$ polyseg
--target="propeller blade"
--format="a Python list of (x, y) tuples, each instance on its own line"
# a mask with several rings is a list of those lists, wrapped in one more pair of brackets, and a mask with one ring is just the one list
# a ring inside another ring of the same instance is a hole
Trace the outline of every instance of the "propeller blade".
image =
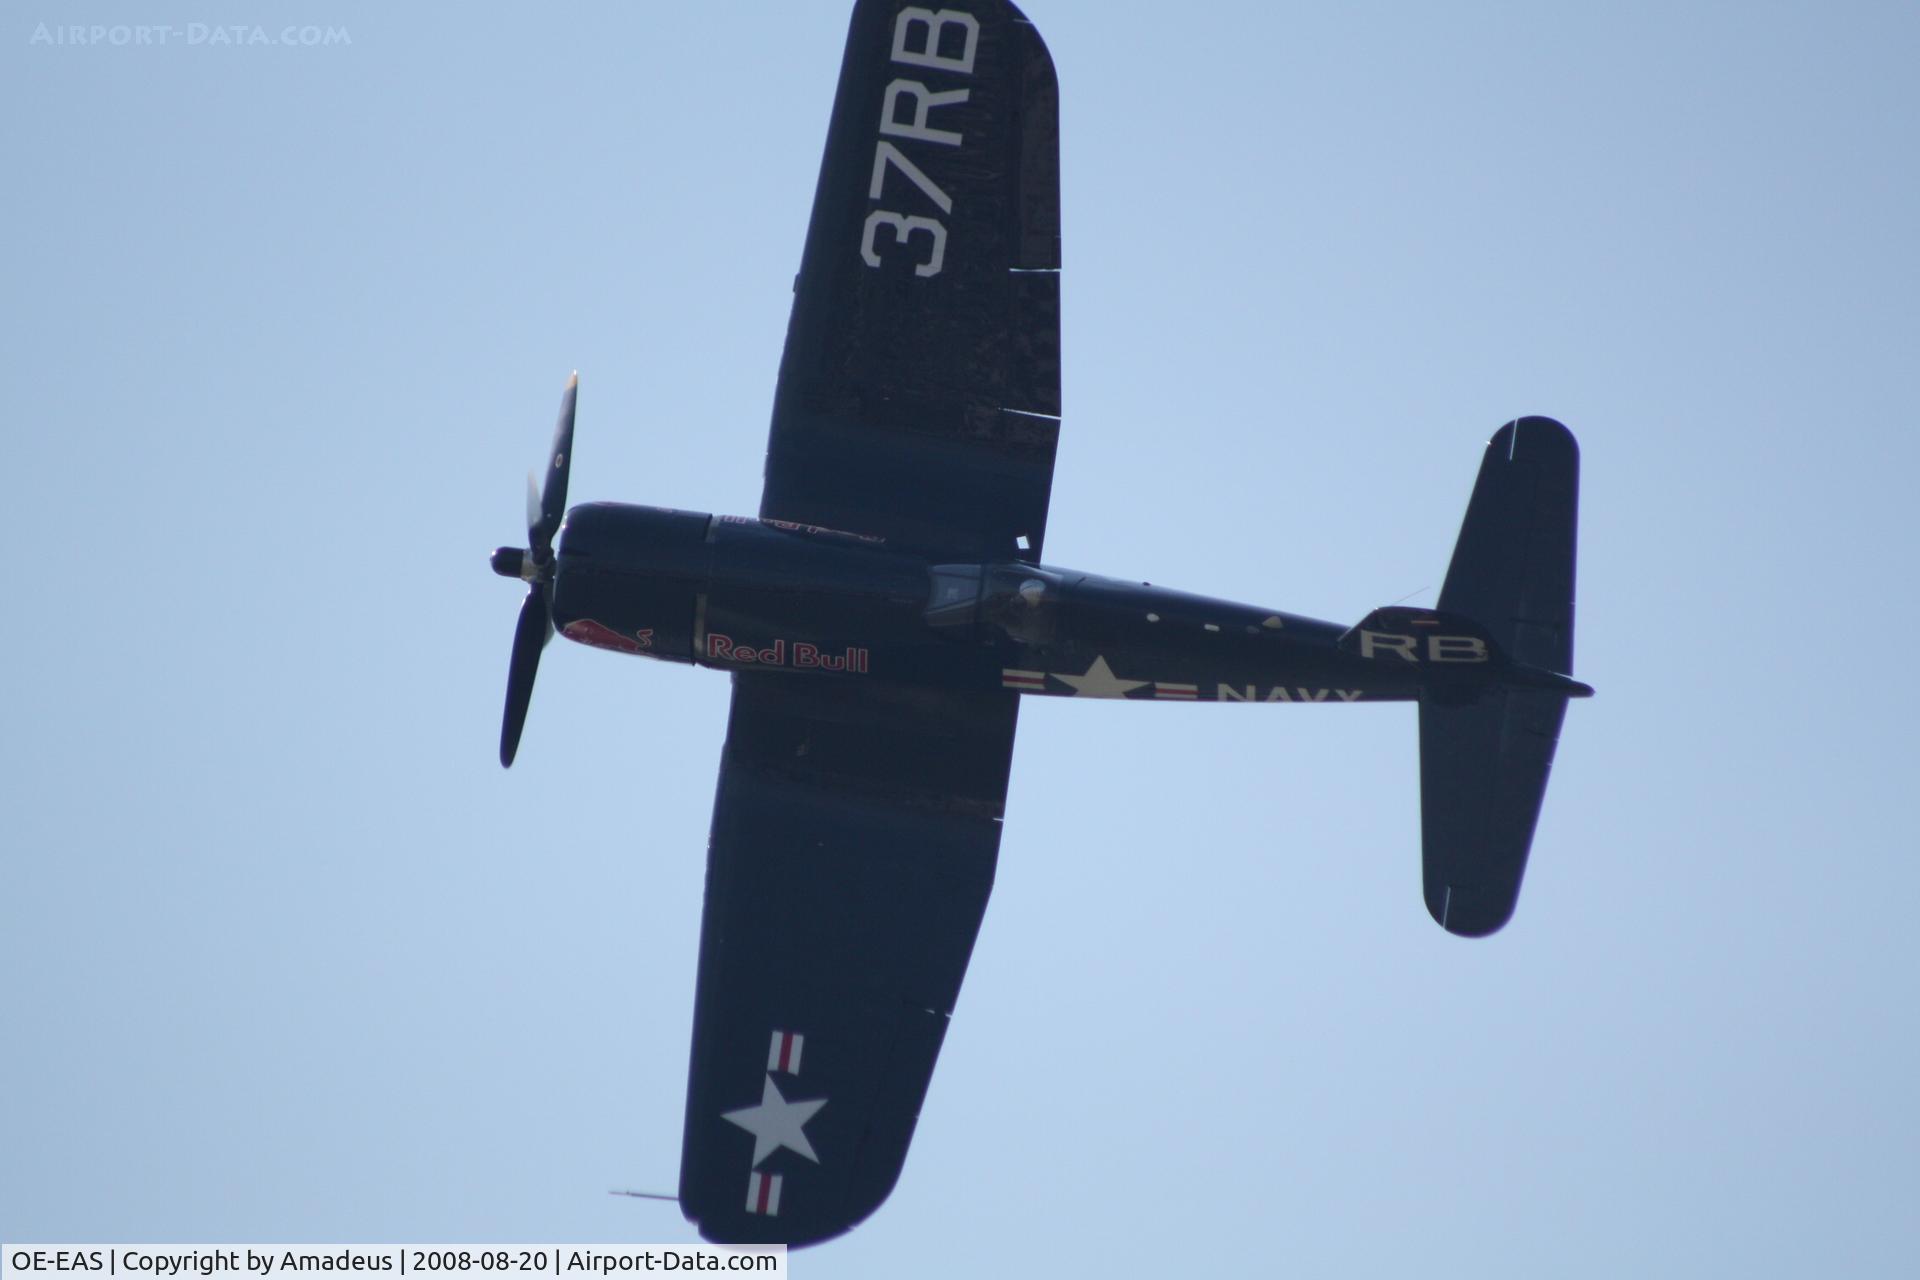
[(510, 664), (500, 747), (500, 759), (503, 767), (510, 767), (514, 760), (531, 698), (540, 655), (552, 633), (550, 606), (545, 585), (536, 582), (530, 588), (519, 615)]
[(576, 371), (571, 377), (563, 396), (540, 496), (538, 519), (529, 529), (532, 550), (539, 560), (544, 561), (550, 556), (552, 539), (565, 515), (577, 396), (578, 376)]
[(495, 573), (525, 578), (531, 584), (518, 618), (510, 663), (500, 745), (501, 766), (510, 767), (514, 761), (531, 698), (541, 653), (552, 634), (553, 540), (565, 515), (578, 382), (577, 372), (572, 375), (563, 396), (544, 479), (528, 476), (527, 510), (529, 539), (528, 551), (501, 547), (490, 558)]

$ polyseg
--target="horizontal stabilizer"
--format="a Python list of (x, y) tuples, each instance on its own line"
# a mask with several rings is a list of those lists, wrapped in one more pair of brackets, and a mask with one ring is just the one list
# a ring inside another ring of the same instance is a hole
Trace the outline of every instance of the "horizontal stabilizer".
[(1526, 417), (1504, 425), (1489, 442), (1436, 608), (1476, 620), (1490, 632), (1498, 647), (1518, 664), (1571, 675), (1579, 450), (1573, 436), (1561, 423), (1545, 417)]
[(1419, 712), (1425, 901), (1433, 918), (1451, 933), (1481, 937), (1502, 928), (1514, 911), (1568, 699), (1562, 693), (1503, 687), (1463, 706), (1423, 697)]
[(1430, 682), (1420, 704), (1424, 893), (1429, 912), (1445, 929), (1465, 937), (1486, 935), (1502, 927), (1513, 914), (1569, 696), (1590, 696), (1592, 689), (1572, 678), (1574, 599), (1579, 451), (1571, 431), (1553, 419), (1527, 416), (1502, 426), (1487, 448), (1435, 612), (1457, 631), (1467, 619), (1481, 627), (1496, 661), (1509, 660), (1490, 685)]

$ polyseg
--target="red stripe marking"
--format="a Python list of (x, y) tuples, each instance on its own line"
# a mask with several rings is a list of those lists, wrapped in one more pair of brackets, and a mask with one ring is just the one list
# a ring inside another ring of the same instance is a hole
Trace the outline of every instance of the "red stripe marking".
[(763, 1215), (767, 1213), (769, 1199), (771, 1187), (771, 1176), (763, 1173), (754, 1175), (759, 1178), (759, 1185), (756, 1212)]
[(793, 1037), (792, 1032), (781, 1032), (781, 1046), (778, 1069), (783, 1072), (789, 1072)]

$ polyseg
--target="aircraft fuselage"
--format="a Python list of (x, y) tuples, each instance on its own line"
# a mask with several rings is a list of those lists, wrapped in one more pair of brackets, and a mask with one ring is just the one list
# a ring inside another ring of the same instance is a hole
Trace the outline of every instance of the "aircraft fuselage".
[(1413, 610), (1374, 631), (1057, 567), (1014, 561), (935, 561), (860, 535), (764, 520), (603, 503), (574, 507), (560, 535), (553, 613), (559, 632), (587, 645), (731, 671), (779, 669), (800, 675), (1129, 700), (1338, 703), (1413, 700), (1438, 681), (1479, 683), (1494, 675), (1498, 660), (1475, 635), (1449, 635)]

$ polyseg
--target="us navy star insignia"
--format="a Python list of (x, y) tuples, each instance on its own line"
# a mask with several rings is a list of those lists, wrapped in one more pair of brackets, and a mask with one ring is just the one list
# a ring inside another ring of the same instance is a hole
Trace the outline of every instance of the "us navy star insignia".
[(755, 1147), (752, 1164), (756, 1166), (781, 1147), (789, 1148), (817, 1165), (820, 1161), (804, 1131), (804, 1125), (828, 1102), (826, 1098), (789, 1102), (779, 1091), (772, 1077), (768, 1074), (764, 1081), (762, 1100), (759, 1104), (722, 1113), (722, 1118), (754, 1135)]
[(1097, 655), (1087, 672), (1083, 675), (1052, 673), (1053, 677), (1072, 687), (1075, 691), (1074, 696), (1091, 697), (1124, 698), (1131, 691), (1145, 686), (1151, 682), (1118, 679), (1112, 672), (1103, 655)]

